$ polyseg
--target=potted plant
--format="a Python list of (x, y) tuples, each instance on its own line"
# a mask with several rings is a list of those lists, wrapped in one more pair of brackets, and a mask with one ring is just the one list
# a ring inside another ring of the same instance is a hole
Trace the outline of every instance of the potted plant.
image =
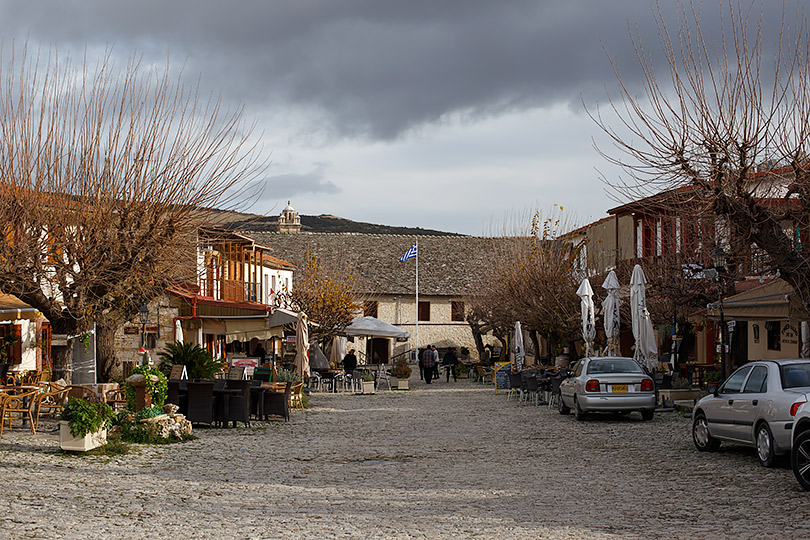
[(407, 362), (403, 359), (399, 359), (391, 371), (392, 376), (396, 377), (396, 388), (400, 390), (407, 390), (409, 387), (409, 378), (412, 372), (412, 368), (408, 366)]
[(85, 452), (102, 445), (106, 444), (107, 425), (114, 415), (110, 406), (104, 403), (88, 401), (74, 397), (69, 399), (63, 408), (60, 424), (60, 447), (64, 450)]
[(171, 372), (172, 366), (179, 364), (185, 365), (187, 369), (187, 374), (190, 379), (210, 379), (222, 369), (222, 362), (214, 359), (210, 353), (205, 349), (196, 344), (188, 342), (171, 342), (166, 344), (163, 351), (157, 354), (161, 359), (161, 371), (168, 376)]
[(364, 371), (361, 392), (363, 394), (375, 394), (375, 389), (374, 374), (370, 371)]

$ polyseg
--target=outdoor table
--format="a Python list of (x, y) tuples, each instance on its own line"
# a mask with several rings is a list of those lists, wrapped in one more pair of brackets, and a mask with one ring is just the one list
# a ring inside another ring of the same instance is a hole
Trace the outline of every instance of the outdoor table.
[(224, 423), (225, 427), (228, 427), (229, 422), (228, 421), (230, 409), (230, 396), (239, 394), (242, 390), (236, 389), (221, 388), (221, 389), (214, 388), (213, 393), (215, 400), (217, 403), (215, 407), (217, 414), (220, 418), (219, 423)]

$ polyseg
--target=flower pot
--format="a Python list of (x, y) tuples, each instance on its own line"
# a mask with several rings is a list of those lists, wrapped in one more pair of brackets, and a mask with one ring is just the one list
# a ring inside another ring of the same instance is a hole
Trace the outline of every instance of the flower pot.
[(409, 379), (402, 378), (398, 378), (396, 381), (396, 388), (399, 390), (405, 390), (409, 389)]
[(85, 452), (106, 444), (107, 430), (103, 429), (93, 433), (89, 433), (82, 437), (74, 437), (71, 433), (68, 421), (60, 421), (60, 446), (63, 450)]
[(375, 385), (374, 381), (363, 381), (362, 384), (361, 393), (364, 394), (374, 394), (375, 392)]

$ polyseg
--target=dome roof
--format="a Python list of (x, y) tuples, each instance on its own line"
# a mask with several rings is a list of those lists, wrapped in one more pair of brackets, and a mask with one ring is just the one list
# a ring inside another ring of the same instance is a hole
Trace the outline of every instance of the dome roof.
[(288, 203), (285, 209), (284, 208), (285, 213), (286, 211), (290, 211), (294, 212), (295, 211), (293, 207), (291, 205), (291, 201), (288, 200)]

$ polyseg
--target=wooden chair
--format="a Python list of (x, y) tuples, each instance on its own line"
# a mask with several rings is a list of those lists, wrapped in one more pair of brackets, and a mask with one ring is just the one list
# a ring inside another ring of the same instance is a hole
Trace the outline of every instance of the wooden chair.
[(300, 381), (291, 386), (290, 393), (290, 408), (299, 408), (303, 410), (303, 402), (301, 393), (304, 385), (303, 381)]
[(33, 410), (37, 396), (40, 392), (40, 389), (33, 390), (17, 391), (13, 390), (7, 391), (8, 398), (4, 409), (2, 423), (8, 422), (10, 428), (13, 420), (19, 420), (22, 424), (27, 418), (32, 434), (35, 434), (35, 423), (33, 417)]
[(67, 398), (68, 388), (59, 388), (59, 389), (43, 391), (36, 396), (36, 401), (34, 407), (34, 428), (38, 430), (38, 424), (40, 417), (47, 416), (55, 417), (60, 413)]

